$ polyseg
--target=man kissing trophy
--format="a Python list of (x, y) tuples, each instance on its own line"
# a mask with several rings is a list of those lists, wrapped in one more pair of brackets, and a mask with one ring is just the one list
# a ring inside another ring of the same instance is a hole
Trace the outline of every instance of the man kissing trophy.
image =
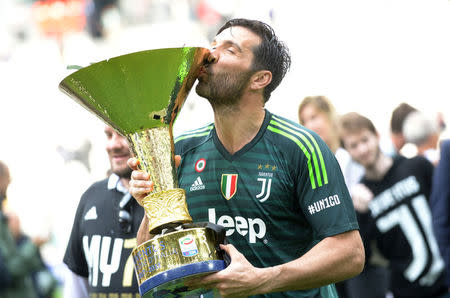
[(89, 111), (114, 128), (117, 132), (126, 137), (143, 170), (151, 174), (154, 190), (140, 202), (149, 221), (149, 233), (156, 236), (137, 246), (132, 253), (141, 297), (157, 297), (171, 295), (197, 295), (207, 292), (203, 289), (189, 290), (183, 283), (189, 278), (222, 270), (226, 267), (219, 244), (224, 242), (225, 233), (222, 227), (208, 223), (193, 223), (188, 211), (184, 189), (178, 188), (174, 155), (173, 124), (186, 98), (196, 79), (208, 53), (208, 49), (197, 47), (184, 47), (152, 50), (133, 53), (105, 60), (80, 69), (63, 79), (59, 85), (60, 89)]

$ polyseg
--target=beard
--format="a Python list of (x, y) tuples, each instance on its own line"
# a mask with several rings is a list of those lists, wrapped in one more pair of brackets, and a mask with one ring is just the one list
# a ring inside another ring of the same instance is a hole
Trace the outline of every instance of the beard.
[(365, 163), (360, 163), (365, 166), (365, 168), (369, 169), (370, 170), (375, 170), (377, 165), (377, 163), (381, 155), (381, 150), (379, 146), (377, 146), (374, 153), (373, 159), (368, 161), (364, 164)]
[(226, 73), (212, 74), (210, 71), (208, 77), (209, 81), (199, 81), (196, 87), (196, 91), (198, 95), (205, 98), (209, 101), (213, 108), (224, 107), (230, 107), (234, 106), (238, 103), (244, 92), (244, 91), (248, 84), (250, 78), (254, 72), (250, 71), (237, 73)]
[(114, 169), (113, 172), (114, 173), (121, 178), (131, 179), (131, 175), (132, 171), (131, 168), (127, 167), (128, 168)]
[(123, 178), (130, 179), (131, 177), (132, 170), (128, 165), (126, 162), (122, 162), (116, 163), (118, 162), (112, 162), (110, 159), (110, 171), (115, 174), (121, 178)]

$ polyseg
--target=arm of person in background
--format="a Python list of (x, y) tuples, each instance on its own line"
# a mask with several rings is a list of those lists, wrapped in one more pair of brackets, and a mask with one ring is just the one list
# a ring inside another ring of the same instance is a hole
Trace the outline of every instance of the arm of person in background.
[(89, 298), (88, 289), (88, 278), (80, 276), (76, 274), (72, 271), (66, 266), (66, 272), (64, 278), (64, 283), (63, 298)]
[[(210, 288), (217, 288), (222, 296), (234, 297), (282, 291), (308, 289), (322, 286), (349, 278), (361, 272), (364, 264), (364, 250), (358, 230), (352, 230), (323, 239), (304, 255), (297, 259), (281, 265), (265, 268), (257, 268), (251, 265), (244, 256), (232, 245), (221, 245), (221, 248), (227, 252), (231, 258), (231, 263), (227, 268), (219, 272), (194, 280), (188, 285), (193, 288), (201, 287)], [(128, 163), (133, 170), (130, 183), (130, 193), (140, 203), (152, 188), (152, 184), (148, 173), (138, 170), (138, 162), (135, 158), (131, 158)], [(145, 237), (149, 239), (149, 233), (144, 230)]]
[(432, 214), (433, 227), (442, 256), (445, 262), (445, 267), (447, 268), (446, 277), (446, 284), (449, 288), (450, 292), (450, 272), (448, 271), (450, 267), (450, 140), (442, 141), (441, 148), (441, 153), (440, 160), (435, 170), (433, 177), (432, 194), (431, 192), (430, 206)]
[(6, 266), (6, 262), (4, 262), (4, 259), (0, 251), (0, 273), (1, 271), (0, 278), (0, 289), (8, 287), (11, 283), (12, 280), (9, 272)]
[(0, 210), (0, 289), (5, 288), (11, 284), (12, 280), (11, 276), (8, 270), (5, 258), (3, 254), (4, 244), (5, 240), (3, 236), (4, 236), (4, 231), (7, 231), (6, 223), (6, 219), (2, 212)]
[(24, 237), (20, 245), (16, 245), (16, 238), (20, 236), (20, 227), (17, 215), (8, 212), (8, 225), (3, 226), (1, 231), (2, 247), (2, 252), (6, 267), (13, 280), (18, 277), (29, 275), (32, 272), (42, 267), (42, 262), (40, 257), (38, 248), (28, 237)]
[(358, 183), (349, 189), (352, 200), (355, 210), (363, 214), (368, 212), (369, 208), (369, 204), (370, 202), (373, 198), (374, 197), (372, 192), (365, 185), (361, 183)]

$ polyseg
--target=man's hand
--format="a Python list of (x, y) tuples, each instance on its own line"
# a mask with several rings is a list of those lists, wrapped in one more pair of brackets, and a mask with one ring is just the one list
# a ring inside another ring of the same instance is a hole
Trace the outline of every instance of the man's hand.
[(360, 183), (352, 187), (351, 191), (350, 192), (353, 203), (355, 210), (356, 210), (361, 213), (365, 213), (368, 211), (368, 207), (370, 202), (373, 198), (374, 197), (372, 192), (364, 185)]
[(18, 216), (15, 212), (11, 211), (6, 211), (5, 214), (8, 220), (8, 226), (13, 237), (16, 241), (21, 237), (23, 233), (22, 232), (20, 220)]
[[(130, 158), (127, 162), (128, 166), (133, 170), (131, 175), (131, 179), (129, 185), (129, 191), (132, 196), (137, 200), (140, 205), (142, 205), (142, 199), (146, 197), (153, 189), (154, 184), (150, 180), (150, 175), (142, 170), (139, 169), (139, 165), (140, 163), (138, 159), (134, 158)], [(175, 164), (177, 168), (180, 164), (181, 158), (178, 154), (175, 157)]]
[(50, 238), (49, 236), (44, 237), (40, 236), (36, 236), (31, 239), (32, 241), (38, 248), (45, 244), (49, 242)]
[[(153, 189), (153, 182), (150, 181), (150, 175), (147, 173), (139, 169), (139, 160), (135, 158), (130, 158), (127, 162), (128, 166), (133, 170), (131, 175), (131, 179), (129, 183), (129, 192), (136, 200), (142, 207), (143, 205), (142, 201)], [(136, 240), (138, 245), (139, 245), (150, 239), (154, 236), (149, 233), (149, 223), (148, 218), (144, 215), (137, 233)], [(175, 163), (178, 168), (181, 161), (181, 157), (177, 155), (175, 158)]]
[(151, 176), (147, 173), (139, 169), (139, 160), (135, 158), (130, 158), (127, 162), (128, 166), (133, 170), (131, 175), (131, 179), (129, 183), (129, 191), (132, 196), (137, 200), (140, 205), (143, 205), (142, 201), (153, 189), (153, 182), (149, 181)]
[(252, 266), (244, 256), (231, 244), (219, 246), (231, 257), (231, 263), (226, 269), (203, 277), (193, 279), (185, 283), (190, 288), (204, 288), (209, 289), (216, 288), (222, 297), (246, 297), (250, 295), (267, 292), (268, 287), (270, 283), (272, 268), (265, 268), (263, 269)]

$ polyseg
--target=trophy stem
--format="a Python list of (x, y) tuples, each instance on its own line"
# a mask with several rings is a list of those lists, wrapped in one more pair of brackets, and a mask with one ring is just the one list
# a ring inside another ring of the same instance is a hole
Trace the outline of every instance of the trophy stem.
[(171, 137), (169, 126), (162, 126), (140, 131), (127, 135), (128, 140), (135, 156), (140, 162), (141, 169), (150, 174), (151, 179), (154, 184), (154, 192), (158, 192), (179, 187), (178, 186), (178, 180), (176, 174), (175, 161), (174, 163), (173, 141)]
[(144, 207), (146, 215), (149, 220), (149, 230), (152, 234), (160, 232), (165, 225), (172, 223), (188, 223), (193, 221), (187, 209), (185, 190), (178, 188), (178, 183), (174, 159), (173, 147), (173, 141), (170, 126), (164, 126), (162, 127), (157, 127), (129, 134), (127, 137), (135, 156), (139, 159), (141, 168), (150, 174), (151, 179), (154, 184), (154, 190), (139, 203)]

